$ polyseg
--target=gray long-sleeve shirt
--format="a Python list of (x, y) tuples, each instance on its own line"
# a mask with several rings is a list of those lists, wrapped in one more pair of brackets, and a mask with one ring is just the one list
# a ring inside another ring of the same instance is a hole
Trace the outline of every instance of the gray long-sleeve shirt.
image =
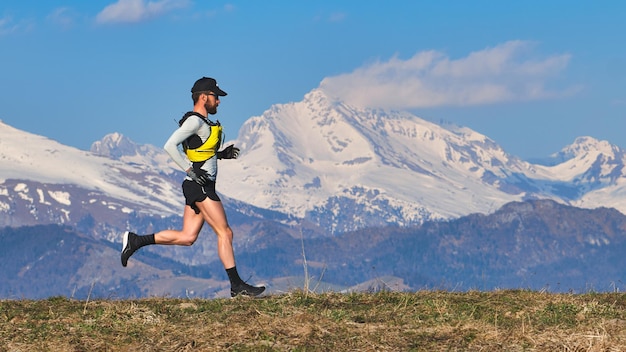
[[(188, 138), (195, 134), (199, 136), (204, 142), (208, 139), (211, 133), (211, 130), (207, 123), (203, 121), (200, 117), (193, 115), (188, 117), (178, 129), (174, 131), (164, 145), (165, 150), (176, 164), (180, 166), (183, 171), (185, 171), (192, 167), (192, 163), (181, 149), (179, 146)], [(215, 154), (203, 164), (202, 169), (206, 171), (212, 181), (216, 181), (217, 173), (217, 157)]]

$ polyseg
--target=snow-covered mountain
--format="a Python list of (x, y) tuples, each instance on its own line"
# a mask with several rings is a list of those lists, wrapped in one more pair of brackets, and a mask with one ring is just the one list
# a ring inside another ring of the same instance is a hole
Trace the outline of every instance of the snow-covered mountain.
[[(624, 174), (626, 155), (619, 147), (588, 137), (581, 137), (543, 163), (530, 163), (507, 153), (491, 139), (468, 128), (431, 123), (406, 112), (360, 109), (329, 99), (321, 89), (314, 89), (299, 102), (274, 105), (260, 116), (250, 118), (241, 128), (236, 143), (242, 151), (239, 159), (220, 161), (218, 191), (228, 198), (259, 208), (279, 212), (289, 216), (310, 221), (333, 233), (373, 226), (417, 224), (427, 220), (450, 219), (473, 213), (491, 213), (507, 202), (529, 199), (552, 199), (562, 203), (589, 208), (609, 206), (626, 213), (626, 178)], [(0, 123), (0, 222), (4, 225), (22, 225), (36, 223), (76, 223), (96, 216), (98, 221), (116, 220), (116, 214), (126, 214), (123, 221), (128, 221), (128, 214), (158, 217), (179, 216), (183, 204), (180, 189), (181, 172), (160, 147), (137, 144), (116, 132), (93, 144), (90, 152), (82, 151), (43, 137), (30, 134)], [(19, 207), (26, 210), (15, 213)]]
[(43, 183), (73, 185), (95, 193), (105, 194), (116, 199), (144, 205), (144, 211), (148, 213), (165, 214), (172, 214), (172, 205), (180, 205), (178, 184), (163, 183), (157, 172), (148, 164), (121, 162), (63, 145), (47, 138), (18, 130), (0, 122), (0, 180), (4, 183), (8, 180), (29, 180)]
[[(63, 145), (53, 140), (19, 130), (0, 122), (0, 224), (4, 226), (19, 226), (50, 223), (74, 225), (83, 221), (103, 223), (103, 232), (114, 222), (119, 222), (123, 225), (130, 213), (135, 217), (146, 216), (164, 217), (180, 213), (183, 206), (179, 188), (179, 182), (174, 182), (171, 177), (158, 170), (149, 163), (134, 163), (115, 160)], [(111, 239), (114, 233), (102, 233), (102, 237)], [(159, 160), (162, 156), (155, 156), (154, 160)]]
[(529, 163), (507, 153), (491, 139), (468, 128), (436, 125), (408, 113), (358, 109), (329, 99), (322, 90), (316, 89), (307, 94), (301, 102), (275, 105), (260, 116), (251, 118), (242, 126), (236, 143), (243, 150), (238, 162), (220, 164), (220, 172), (229, 176), (220, 180), (222, 191), (230, 197), (258, 206), (310, 219), (332, 231), (344, 231), (366, 226), (390, 224), (405, 225), (431, 219), (448, 219), (477, 212), (488, 213), (511, 201), (538, 198), (547, 198), (582, 207), (613, 206), (625, 212), (624, 189), (624, 152), (616, 146), (588, 137), (581, 137), (552, 158), (560, 161), (550, 166)]

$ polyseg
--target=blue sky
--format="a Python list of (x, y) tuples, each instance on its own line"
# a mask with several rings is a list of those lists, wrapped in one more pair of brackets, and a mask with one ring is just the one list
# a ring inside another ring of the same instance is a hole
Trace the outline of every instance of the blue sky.
[(356, 105), (408, 110), (420, 117), (437, 122), (443, 120), (469, 127), (492, 138), (509, 153), (525, 158), (546, 156), (573, 142), (576, 137), (587, 135), (626, 147), (626, 1), (281, 1), (117, 0), (65, 1), (3, 0), (0, 6), (0, 119), (10, 125), (84, 150), (107, 133), (120, 132), (135, 141), (161, 146), (176, 126), (175, 122), (191, 105), (189, 89), (199, 76), (214, 76), (229, 95), (222, 100), (217, 117), (225, 126), (228, 138), (235, 138), (244, 120), (260, 115), (273, 104), (300, 101), (307, 92), (320, 86), (336, 96)]

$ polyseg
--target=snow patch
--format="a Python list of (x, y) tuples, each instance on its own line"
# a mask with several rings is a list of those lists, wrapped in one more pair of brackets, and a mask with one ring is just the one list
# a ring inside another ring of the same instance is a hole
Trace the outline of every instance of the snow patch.
[(44, 191), (38, 188), (37, 191), (37, 192), (39, 196), (39, 203), (46, 205), (50, 205), (52, 204), (48, 202), (45, 200)]
[(16, 194), (20, 197), (20, 198), (29, 202), (32, 203), (33, 201), (32, 197), (31, 197), (26, 193), (20, 192)]
[(70, 194), (70, 193), (62, 191), (48, 191), (48, 193), (53, 199), (59, 203), (67, 206), (71, 205)]

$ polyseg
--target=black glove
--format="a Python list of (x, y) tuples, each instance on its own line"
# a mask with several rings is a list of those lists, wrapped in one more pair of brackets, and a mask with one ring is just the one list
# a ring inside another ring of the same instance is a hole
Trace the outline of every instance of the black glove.
[(221, 151), (218, 151), (217, 156), (218, 159), (235, 159), (239, 156), (240, 149), (236, 147), (233, 146), (235, 145), (230, 145)]
[(202, 186), (204, 186), (209, 179), (208, 175), (204, 170), (200, 170), (199, 172), (194, 171), (193, 167), (187, 171), (187, 176), (189, 176), (193, 181)]

